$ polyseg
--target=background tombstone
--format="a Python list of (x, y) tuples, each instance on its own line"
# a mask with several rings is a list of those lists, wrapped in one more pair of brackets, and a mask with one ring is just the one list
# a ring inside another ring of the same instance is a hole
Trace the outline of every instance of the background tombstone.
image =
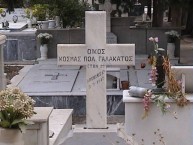
[(142, 4), (137, 1), (139, 0), (137, 0), (132, 9), (132, 12), (129, 14), (132, 16), (140, 16), (144, 13), (144, 9), (143, 5), (140, 5)]
[(0, 22), (6, 21), (14, 23), (13, 22), (13, 17), (18, 17), (18, 21), (16, 22), (26, 22), (27, 20), (25, 10), (24, 8), (16, 8), (15, 7), (14, 12), (8, 13), (10, 12), (7, 12), (5, 8), (2, 9), (5, 11), (6, 15), (3, 19), (3, 17), (1, 17)]
[(86, 91), (87, 95), (86, 100), (86, 118), (87, 128), (107, 128), (107, 118), (106, 83), (106, 65), (111, 65), (109, 66), (116, 65), (134, 65), (135, 61), (135, 44), (106, 44), (106, 12), (96, 11), (87, 11), (86, 14), (86, 44), (57, 44), (57, 57), (58, 65), (86, 65)]
[(6, 81), (4, 73), (4, 64), (3, 49), (3, 44), (4, 44), (6, 40), (6, 36), (4, 35), (0, 35), (0, 91), (3, 89), (5, 89), (6, 83)]
[(103, 10), (106, 11), (106, 26), (107, 38), (107, 42), (108, 44), (112, 44), (117, 43), (117, 36), (113, 33), (111, 31), (111, 12), (114, 10), (116, 10), (116, 4), (111, 4), (110, 0), (105, 0), (105, 3), (104, 4), (100, 4), (99, 6), (99, 10)]

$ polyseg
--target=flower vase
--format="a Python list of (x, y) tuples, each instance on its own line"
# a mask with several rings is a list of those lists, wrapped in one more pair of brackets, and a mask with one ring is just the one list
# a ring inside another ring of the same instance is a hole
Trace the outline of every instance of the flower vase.
[(28, 28), (32, 28), (32, 20), (31, 19), (27, 19)]
[(49, 20), (49, 24), (48, 28), (50, 29), (55, 28), (56, 23), (55, 20)]
[(166, 91), (162, 88), (164, 86), (165, 82), (165, 71), (163, 67), (163, 59), (162, 54), (159, 53), (157, 56), (157, 60), (156, 65), (157, 73), (156, 88), (157, 89), (153, 89), (152, 92), (155, 93), (162, 93)]
[(173, 43), (167, 43), (167, 54), (169, 58), (174, 58), (175, 56), (174, 57), (175, 48), (175, 44)]
[(40, 47), (40, 55), (41, 57), (37, 60), (46, 60), (47, 59), (47, 55), (48, 49), (47, 44), (42, 44)]
[(55, 27), (60, 27), (60, 17), (59, 16), (55, 16)]
[(0, 145), (24, 145), (24, 142), (23, 135), (19, 129), (11, 129), (1, 128), (0, 126)]
[(39, 28), (40, 29), (48, 29), (49, 23), (49, 21), (37, 21)]

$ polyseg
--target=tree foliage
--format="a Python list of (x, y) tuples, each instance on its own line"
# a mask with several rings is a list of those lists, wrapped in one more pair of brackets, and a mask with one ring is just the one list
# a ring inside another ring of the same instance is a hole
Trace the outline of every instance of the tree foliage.
[(62, 20), (62, 24), (64, 28), (68, 26), (69, 27), (75, 27), (79, 26), (83, 23), (83, 19), (85, 15), (85, 10), (89, 10), (90, 6), (87, 2), (80, 2), (80, 0), (25, 0), (28, 6), (30, 6), (30, 7), (37, 4), (48, 4), (49, 13), (52, 18), (53, 18), (55, 14), (55, 16), (60, 16), (61, 20)]
[[(88, 5), (88, 4), (84, 2), (80, 2), (79, 0), (55, 0), (54, 2), (54, 6), (55, 4), (57, 11), (58, 9), (58, 13), (61, 19), (62, 19), (63, 27), (69, 26), (71, 27), (76, 26), (74, 27), (79, 26), (80, 26), (83, 21), (83, 19), (85, 15), (85, 10), (87, 10), (89, 6)], [(53, 0), (52, 3), (53, 5)]]
[(15, 10), (14, 9), (14, 8), (18, 8), (23, 6), (23, 1), (21, 0), (0, 0), (0, 6), (3, 8), (7, 8), (7, 10), (9, 13)]

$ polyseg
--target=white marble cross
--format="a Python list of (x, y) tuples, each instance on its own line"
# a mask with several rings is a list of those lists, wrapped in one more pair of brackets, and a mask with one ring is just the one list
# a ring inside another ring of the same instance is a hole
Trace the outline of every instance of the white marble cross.
[(57, 65), (86, 65), (86, 118), (87, 128), (107, 128), (107, 113), (106, 90), (106, 65), (135, 65), (135, 44), (106, 44), (106, 11), (87, 11), (85, 17), (86, 15), (86, 28), (85, 32), (86, 38), (86, 44), (57, 44)]
[(99, 10), (103, 10), (106, 11), (106, 16), (107, 14), (106, 21), (106, 28), (107, 26), (106, 30), (107, 32), (111, 32), (111, 12), (114, 10), (116, 10), (116, 4), (111, 4), (110, 0), (105, 0), (105, 3), (104, 4), (100, 4), (99, 6)]
[(5, 77), (4, 72), (4, 64), (3, 49), (3, 44), (4, 44), (6, 40), (6, 36), (4, 35), (0, 35), (0, 92), (3, 88), (4, 90), (6, 85), (5, 79), (6, 81)]

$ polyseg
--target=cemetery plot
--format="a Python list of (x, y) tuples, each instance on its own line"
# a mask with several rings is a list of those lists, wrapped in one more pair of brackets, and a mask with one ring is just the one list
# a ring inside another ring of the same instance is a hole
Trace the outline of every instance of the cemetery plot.
[(72, 89), (76, 78), (78, 74), (79, 68), (80, 67), (74, 67), (74, 69), (68, 69), (68, 67), (62, 69), (62, 66), (60, 69), (56, 70), (56, 65), (49, 64), (45, 65), (37, 65), (32, 68), (25, 77), (19, 84), (18, 86), (26, 93), (40, 93), (59, 92), (70, 92)]
[(107, 114), (106, 92), (106, 65), (134, 65), (135, 61), (135, 44), (106, 44), (106, 12), (98, 12), (86, 12), (86, 44), (57, 44), (57, 59), (58, 65), (86, 65), (86, 94), (87, 92), (86, 104), (87, 128), (107, 128), (107, 117), (106, 112)]

